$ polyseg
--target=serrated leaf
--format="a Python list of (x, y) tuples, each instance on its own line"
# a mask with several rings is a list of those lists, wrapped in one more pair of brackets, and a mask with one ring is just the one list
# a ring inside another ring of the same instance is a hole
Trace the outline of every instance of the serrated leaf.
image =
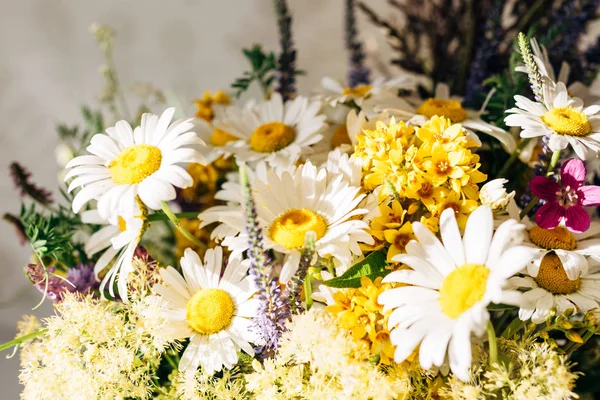
[(571, 331), (566, 332), (566, 338), (572, 342), (579, 343), (581, 344), (585, 342), (584, 341), (580, 335), (575, 331), (571, 330)]
[(373, 252), (363, 260), (353, 266), (342, 275), (324, 282), (324, 284), (330, 287), (341, 288), (357, 288), (361, 286), (360, 280), (364, 276), (369, 277), (372, 281), (377, 278), (386, 276), (390, 271), (386, 269), (387, 264), (385, 255), (380, 252)]

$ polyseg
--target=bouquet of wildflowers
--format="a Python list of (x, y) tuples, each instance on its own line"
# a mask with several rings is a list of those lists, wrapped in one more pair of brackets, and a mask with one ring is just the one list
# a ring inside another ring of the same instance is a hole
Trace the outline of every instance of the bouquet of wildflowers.
[[(292, 34), (292, 17), (285, 0), (273, 0), (281, 48), (271, 53), (258, 44), (243, 50), (251, 68), (226, 91), (207, 92), (195, 102), (196, 117), (185, 118), (185, 102), (171, 98), (149, 84), (139, 84), (126, 94), (112, 59), (115, 33), (105, 25), (91, 28), (107, 60), (102, 72), (106, 80), (98, 110), (83, 107), (83, 126), (59, 125), (60, 198), (34, 184), (28, 170), (15, 161), (9, 170), (24, 201), (20, 213), (4, 215), (33, 253), (24, 273), (45, 300), (53, 302), (55, 315), (40, 320), (26, 315), (19, 324), (17, 337), (0, 348), (20, 350), (22, 399), (590, 399), (599, 387), (600, 281), (600, 191), (600, 99), (589, 89), (600, 62), (600, 41), (590, 43), (585, 26), (596, 17), (597, 0), (477, 1), (389, 1), (399, 18), (388, 21), (364, 3), (346, 0), (343, 13), (349, 61), (346, 80), (322, 79), (322, 87), (310, 94), (297, 93), (296, 51)], [(383, 30), (393, 50), (396, 73), (389, 70), (376, 49), (363, 46), (356, 21), (359, 12)], [(261, 87), (262, 97), (244, 101), (239, 99), (253, 84)], [(127, 106), (135, 94), (140, 101), (136, 109)]]

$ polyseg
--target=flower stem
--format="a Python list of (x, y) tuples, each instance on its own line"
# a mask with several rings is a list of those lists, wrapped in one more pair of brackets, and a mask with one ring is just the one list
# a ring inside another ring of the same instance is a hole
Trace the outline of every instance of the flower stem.
[(2, 351), (14, 346), (16, 346), (22, 343), (30, 340), (36, 337), (40, 336), (44, 334), (49, 330), (47, 329), (41, 329), (41, 330), (24, 335), (14, 339), (14, 340), (4, 343), (0, 345), (0, 351)]
[[(169, 220), (169, 218), (166, 214), (160, 213), (155, 213), (154, 214), (150, 214), (147, 218), (149, 222), (158, 221)], [(197, 218), (199, 213), (197, 212), (184, 212), (180, 213), (174, 213), (175, 216), (180, 219), (193, 219)]]
[(312, 296), (312, 286), (311, 282), (312, 276), (310, 272), (305, 275), (306, 276), (304, 280), (304, 287), (306, 306), (308, 306), (306, 308), (307, 312), (311, 308), (313, 303)]
[(493, 324), (492, 324), (491, 320), (488, 320), (487, 328), (487, 332), (489, 344), (489, 357), (490, 365), (497, 363), (498, 359), (497, 340)]
[(207, 246), (190, 233), (187, 229), (182, 226), (180, 221), (176, 214), (171, 210), (166, 201), (162, 201), (162, 210), (175, 227), (183, 236), (191, 242), (198, 247), (206, 250)]
[(510, 338), (510, 336), (517, 333), (521, 328), (523, 323), (518, 316), (504, 329), (504, 330), (501, 335), (501, 337), (506, 338)]
[(497, 175), (498, 177), (502, 177), (505, 176), (509, 169), (512, 165), (515, 162), (522, 151), (524, 149), (531, 139), (530, 138), (526, 138), (521, 141), (512, 154), (510, 158), (506, 161)]

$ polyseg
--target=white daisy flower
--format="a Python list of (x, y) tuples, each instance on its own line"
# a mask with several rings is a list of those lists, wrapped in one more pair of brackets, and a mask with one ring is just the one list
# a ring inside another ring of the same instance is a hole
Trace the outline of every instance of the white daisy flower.
[(252, 297), (255, 291), (247, 272), (249, 263), (233, 255), (221, 276), (223, 252), (221, 247), (206, 250), (203, 264), (197, 254), (188, 248), (180, 262), (183, 276), (172, 267), (160, 270), (164, 283), (155, 285), (153, 290), (164, 299), (164, 306), (161, 313), (169, 322), (165, 328), (170, 336), (177, 339), (189, 339), (189, 343), (182, 356), (179, 365), (181, 371), (194, 371), (200, 366), (210, 376), (224, 367), (230, 369), (238, 362), (238, 351), (242, 350), (253, 357), (254, 353), (251, 343), (257, 343), (259, 337), (251, 328), (251, 317), (255, 316), (258, 308), (258, 300)]
[(83, 188), (75, 195), (72, 206), (74, 212), (78, 213), (85, 204), (94, 199), (98, 201), (98, 211), (103, 218), (113, 218), (119, 215), (134, 216), (137, 196), (147, 206), (152, 209), (160, 209), (163, 201), (173, 200), (176, 196), (175, 187), (185, 188), (193, 184), (193, 179), (185, 170), (176, 164), (192, 162), (204, 163), (203, 157), (189, 146), (203, 143), (194, 132), (189, 131), (193, 126), (190, 119), (170, 123), (176, 109), (170, 107), (159, 117), (152, 114), (143, 114), (141, 125), (133, 130), (127, 121), (118, 121), (114, 127), (106, 128), (106, 134), (96, 134), (87, 149), (92, 155), (79, 156), (69, 162), (66, 168), (71, 168), (64, 180), (74, 178), (67, 189), (71, 191), (79, 187)]
[(512, 153), (516, 147), (516, 142), (512, 135), (504, 130), (482, 120), (481, 117), (484, 113), (486, 102), (479, 111), (471, 110), (463, 108), (460, 97), (451, 97), (448, 85), (441, 83), (436, 86), (434, 97), (422, 101), (419, 99), (410, 99), (410, 101), (397, 96), (390, 96), (380, 99), (380, 101), (365, 105), (376, 113), (382, 112), (388, 110), (394, 113), (394, 115), (417, 125), (422, 125), (429, 119), (435, 115), (448, 118), (454, 123), (460, 123), (466, 130), (481, 132), (497, 139), (508, 153)]
[(535, 102), (519, 95), (515, 96), (516, 108), (509, 109), (506, 113), (512, 113), (505, 118), (505, 123), (509, 126), (516, 126), (522, 129), (520, 134), (521, 138), (537, 138), (543, 136), (549, 136), (549, 148), (554, 151), (565, 149), (570, 145), (580, 159), (585, 160), (587, 155), (587, 147), (596, 152), (600, 151), (600, 105), (593, 105), (585, 108), (582, 99), (570, 97), (564, 83), (559, 82), (555, 85), (543, 85), (543, 103)]
[(451, 370), (460, 380), (468, 380), (471, 363), (471, 334), (482, 335), (489, 319), (487, 306), (491, 303), (519, 304), (520, 296), (518, 292), (504, 289), (507, 279), (523, 268), (534, 257), (534, 250), (525, 246), (511, 246), (514, 233), (524, 228), (513, 219), (503, 223), (494, 234), (492, 210), (487, 206), (481, 206), (470, 215), (462, 239), (455, 217), (454, 211), (450, 209), (444, 211), (440, 218), (441, 241), (421, 223), (413, 223), (413, 229), (418, 241), (408, 242), (407, 253), (394, 256), (394, 261), (408, 265), (413, 269), (394, 271), (384, 278), (383, 282), (399, 282), (411, 285), (387, 290), (379, 296), (378, 300), (385, 310), (394, 309), (389, 318), (390, 340), (396, 346), (395, 361), (399, 363), (406, 359), (420, 343), (419, 358), (422, 369), (443, 365), (447, 352)]
[(318, 95), (322, 98), (324, 102), (334, 107), (340, 103), (355, 102), (359, 107), (366, 98), (375, 98), (386, 93), (397, 94), (400, 89), (410, 90), (414, 89), (414, 80), (407, 76), (403, 76), (390, 79), (382, 77), (375, 78), (371, 84), (367, 85), (358, 85), (352, 88), (344, 86), (343, 83), (330, 77), (324, 77), (321, 81), (321, 89)]
[[(361, 187), (350, 185), (341, 173), (331, 174), (324, 168), (318, 168), (309, 162), (291, 171), (278, 172), (271, 170), (266, 171), (266, 176), (255, 172), (255, 178), (250, 178), (259, 221), (263, 229), (265, 246), (286, 257), (280, 277), (281, 282), (287, 282), (297, 270), (306, 233), (313, 230), (316, 234), (315, 251), (321, 257), (332, 257), (337, 266), (350, 266), (353, 254), (361, 255), (359, 242), (373, 244), (373, 239), (365, 230), (369, 227), (365, 222), (353, 219), (354, 216), (366, 214), (369, 210), (358, 207), (365, 195), (359, 193)], [(216, 222), (222, 223), (216, 230), (229, 233), (222, 243), (236, 253), (245, 251), (248, 247), (248, 238), (243, 230), (245, 225), (241, 203), (241, 187), (232, 186), (238, 193), (230, 192), (226, 197), (238, 200), (220, 208), (213, 207), (200, 214), (201, 226)]]
[(320, 114), (321, 105), (320, 101), (309, 101), (306, 97), (299, 96), (284, 103), (279, 93), (273, 93), (270, 99), (259, 103), (251, 107), (240, 108), (230, 107), (223, 109), (223, 115), (219, 115), (214, 122), (216, 127), (240, 139), (224, 146), (223, 150), (235, 155), (239, 161), (254, 163), (263, 159), (273, 166), (285, 167), (294, 164), (300, 157), (302, 153), (310, 151), (310, 146), (315, 144), (322, 139), (321, 131), (325, 126), (325, 116)]
[(129, 274), (134, 271), (133, 262), (134, 254), (143, 233), (144, 225), (144, 217), (138, 207), (134, 216), (118, 216), (112, 219), (112, 223), (102, 218), (97, 210), (89, 210), (82, 213), (82, 222), (89, 224), (104, 225), (101, 229), (94, 233), (87, 241), (85, 245), (85, 252), (89, 258), (103, 250), (102, 254), (95, 263), (94, 270), (97, 280), (102, 272), (108, 267), (111, 261), (115, 260), (102, 279), (99, 291), (103, 294), (107, 284), (110, 296), (115, 297), (114, 288), (114, 283), (118, 276), (117, 284), (118, 294), (126, 302), (128, 298), (127, 287)]
[[(535, 323), (543, 322), (554, 306), (560, 314), (569, 308), (575, 308), (583, 312), (599, 307), (600, 295), (600, 239), (596, 238), (600, 232), (600, 222), (594, 220), (589, 229), (582, 233), (574, 234), (561, 225), (553, 229), (542, 229), (525, 217), (521, 222), (525, 227), (525, 244), (537, 250), (536, 256), (521, 273), (522, 276), (514, 277), (508, 280), (510, 285), (523, 291), (523, 300), (518, 316), (523, 320), (531, 320)], [(509, 215), (513, 218), (518, 219), (519, 210), (513, 201), (508, 207)]]

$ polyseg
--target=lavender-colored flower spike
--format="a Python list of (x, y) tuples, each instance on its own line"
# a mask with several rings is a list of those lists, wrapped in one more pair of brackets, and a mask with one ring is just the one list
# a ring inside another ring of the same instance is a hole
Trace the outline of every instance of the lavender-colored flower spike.
[(354, 87), (360, 85), (368, 85), (370, 82), (370, 71), (364, 64), (364, 60), (366, 56), (363, 50), (362, 45), (358, 37), (358, 32), (355, 13), (355, 0), (346, 0), (345, 31), (345, 36), (346, 46), (350, 53), (347, 82), (350, 87)]
[(296, 52), (293, 41), (291, 31), (292, 18), (287, 6), (286, 0), (274, 0), (273, 4), (277, 20), (280, 38), (281, 52), (278, 59), (277, 72), (278, 85), (277, 90), (285, 101), (295, 97), (296, 91), (296, 84), (295, 80), (296, 71), (295, 67), (296, 57)]
[(43, 293), (53, 302), (61, 302), (67, 292), (89, 294), (99, 287), (99, 283), (96, 279), (93, 270), (93, 266), (89, 266), (84, 264), (79, 264), (68, 270), (67, 278), (63, 278), (56, 274), (55, 267), (51, 266), (46, 269), (40, 264), (29, 264), (25, 269), (25, 274), (39, 291)]
[(315, 232), (307, 232), (305, 239), (305, 244), (301, 254), (298, 270), (287, 285), (284, 297), (287, 299), (290, 309), (290, 315), (303, 312), (303, 308), (301, 304), (300, 295), (308, 269), (310, 266), (314, 253), (314, 249), (316, 238)]
[(51, 192), (43, 188), (37, 186), (32, 182), (30, 181), (31, 173), (24, 167), (16, 162), (10, 163), (10, 174), (13, 180), (15, 186), (20, 192), (21, 197), (29, 196), (34, 200), (43, 205), (48, 205), (53, 203), (52, 194)]
[(289, 306), (282, 298), (281, 290), (276, 278), (270, 280), (270, 275), (273, 268), (273, 263), (263, 245), (262, 229), (259, 224), (245, 166), (241, 164), (239, 170), (246, 221), (246, 231), (249, 239), (249, 248), (246, 254), (250, 260), (249, 275), (253, 278), (257, 291), (256, 297), (259, 301), (260, 305), (254, 320), (255, 327), (264, 341), (264, 346), (255, 349), (259, 358), (265, 358), (273, 354), (278, 347), (279, 338), (285, 329), (285, 325), (289, 316)]

